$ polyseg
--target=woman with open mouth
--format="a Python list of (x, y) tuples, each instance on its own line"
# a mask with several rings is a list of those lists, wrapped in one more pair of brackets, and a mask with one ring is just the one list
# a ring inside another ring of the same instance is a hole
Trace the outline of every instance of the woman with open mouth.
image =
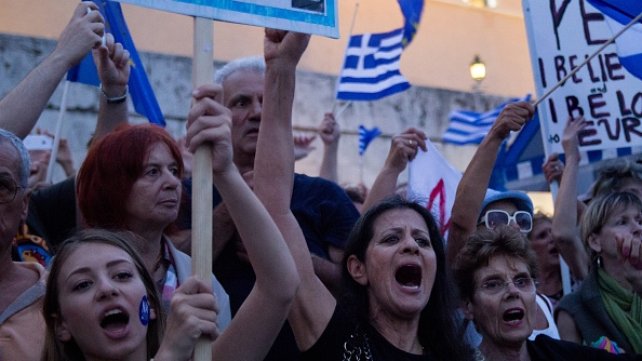
[[(279, 230), (264, 207), (245, 181), (232, 161), (229, 112), (222, 111), (213, 96), (195, 100), (188, 122), (187, 139), (191, 151), (203, 143), (212, 144), (212, 177), (243, 240), (250, 261), (257, 273), (255, 285), (228, 327), (220, 334), (218, 306), (209, 279), (202, 280), (194, 276), (187, 278), (172, 292), (169, 310), (164, 308), (162, 295), (157, 294), (155, 281), (143, 256), (137, 256), (136, 246), (149, 241), (131, 231), (124, 237), (110, 231), (91, 229), (64, 243), (53, 262), (43, 311), (47, 326), (45, 361), (86, 360), (140, 361), (154, 359), (158, 361), (186, 361), (191, 359), (196, 341), (203, 336), (212, 339), (212, 357), (219, 361), (262, 361), (286, 320), (299, 283), (294, 261)], [(138, 186), (138, 194), (146, 193), (159, 210), (148, 209), (159, 222), (174, 217), (173, 202), (166, 202), (176, 192), (173, 177), (181, 172), (175, 162), (180, 160), (165, 142), (156, 141), (152, 147), (161, 151), (148, 154), (142, 174), (135, 183), (148, 183), (148, 190)], [(150, 203), (133, 204), (128, 200), (126, 209), (145, 209)], [(165, 328), (163, 324), (165, 310), (169, 313)], [(142, 132), (151, 131), (156, 128), (142, 128)]]
[(532, 341), (528, 339), (533, 331), (536, 308), (536, 258), (526, 239), (515, 228), (503, 226), (495, 229), (481, 229), (468, 238), (454, 265), (454, 276), (459, 289), (464, 313), (467, 318), (473, 321), (477, 330), (482, 335), (482, 341), (475, 353), (475, 361), (509, 360), (513, 361), (558, 360), (638, 360), (642, 357), (634, 354), (614, 355), (604, 351), (570, 342), (553, 339), (545, 334), (540, 334)]
[[(472, 354), (457, 329), (457, 316), (451, 293), (452, 285), (448, 282), (443, 241), (432, 215), (421, 205), (396, 198), (385, 201), (364, 213), (351, 232), (341, 265), (346, 298), (337, 301), (315, 273), (311, 256), (301, 229), (290, 209), (294, 169), (294, 162), (291, 111), (294, 92), (294, 72), (277, 78), (269, 69), (266, 73), (266, 84), (271, 81), (284, 85), (279, 93), (266, 86), (255, 161), (254, 190), (265, 205), (286, 240), (296, 264), (301, 281), (288, 320), (292, 328), (298, 347), (302, 351), (301, 360), (348, 361), (365, 360), (469, 360)], [(291, 52), (302, 47), (295, 34), (287, 34), (281, 38), (280, 48)]]
[[(94, 228), (129, 230), (141, 237), (134, 247), (139, 253), (161, 292), (161, 303), (165, 311), (169, 310), (170, 301), (174, 292), (191, 274), (191, 257), (177, 249), (165, 232), (178, 216), (182, 192), (181, 179), (184, 167), (180, 150), (177, 143), (165, 129), (149, 124), (125, 125), (106, 135), (91, 146), (81, 167), (76, 181), (78, 205), (82, 215), (81, 224)], [(218, 325), (223, 329), (229, 324), (231, 317), (228, 295), (216, 278), (212, 274), (212, 288), (219, 306)]]

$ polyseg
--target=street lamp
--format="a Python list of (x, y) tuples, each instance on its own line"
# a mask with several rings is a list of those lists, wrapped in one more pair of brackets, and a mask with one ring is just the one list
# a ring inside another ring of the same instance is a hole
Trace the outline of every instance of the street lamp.
[(486, 75), (486, 66), (479, 56), (480, 55), (475, 55), (475, 56), (472, 63), (470, 64), (469, 68), (470, 74), (473, 80), (475, 80), (478, 84), (482, 82), (481, 81), (485, 79)]

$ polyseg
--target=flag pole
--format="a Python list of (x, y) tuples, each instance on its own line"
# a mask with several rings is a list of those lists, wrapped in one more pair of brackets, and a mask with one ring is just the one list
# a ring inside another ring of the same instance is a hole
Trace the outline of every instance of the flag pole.
[(338, 119), (343, 112), (352, 104), (352, 101), (347, 101), (335, 114), (333, 110), (333, 112), (335, 119)]
[(359, 161), (360, 179), (360, 184), (365, 184), (364, 181), (364, 168), (363, 159), (363, 155), (362, 153), (359, 157)]
[(631, 27), (641, 19), (642, 19), (642, 12), (634, 18), (623, 28), (617, 33), (603, 44), (592, 54), (576, 67), (568, 74), (561, 80), (550, 89), (535, 102), (534, 105), (536, 107), (545, 99), (549, 96), (558, 88), (570, 78), (574, 75), (584, 66), (591, 60), (601, 52), (609, 45), (615, 41), (620, 35)]
[(63, 87), (63, 92), (59, 111), (57, 119), (52, 148), (48, 165), (45, 180), (47, 184), (51, 184), (53, 177), (53, 172), (56, 161), (62, 131), (62, 127), (64, 116), (66, 112), (67, 98), (69, 86), (70, 81), (66, 80), (65, 79)]
[[(359, 1), (357, 0), (354, 8), (350, 26), (349, 31), (348, 40), (346, 44), (346, 49), (344, 53), (347, 53), (347, 49), (349, 48), (350, 40), (353, 34), (354, 27), (359, 7)], [(335, 83), (335, 90), (334, 95), (335, 93), (332, 110), (332, 114), (335, 115), (335, 119), (338, 117), (335, 114), (337, 103), (337, 98), (336, 96), (338, 92), (338, 88), (340, 81), (341, 77), (341, 70), (340, 71)], [(344, 62), (341, 69), (342, 70), (345, 66), (345, 55), (344, 57)], [(347, 103), (350, 104), (350, 101)]]
[[(192, 273), (202, 280), (210, 281), (212, 270), (212, 211), (213, 205), (212, 148), (212, 144), (205, 144), (198, 147), (194, 155), (193, 180), (192, 213)], [(194, 87), (212, 82), (213, 68), (213, 24), (211, 20), (199, 17), (194, 17), (194, 53), (192, 75), (192, 83)], [(207, 337), (200, 337), (195, 346), (193, 361), (212, 361), (212, 349), (211, 340)]]

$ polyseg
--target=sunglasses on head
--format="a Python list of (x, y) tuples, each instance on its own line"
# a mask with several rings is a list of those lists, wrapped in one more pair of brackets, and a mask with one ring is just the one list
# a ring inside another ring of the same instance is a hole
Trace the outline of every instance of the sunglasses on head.
[(517, 211), (511, 215), (507, 212), (502, 210), (488, 210), (482, 217), (479, 222), (479, 224), (484, 224), (489, 229), (494, 229), (499, 226), (508, 225), (512, 222), (518, 226), (521, 232), (526, 233), (532, 231), (533, 221), (532, 215), (528, 212), (524, 211)]

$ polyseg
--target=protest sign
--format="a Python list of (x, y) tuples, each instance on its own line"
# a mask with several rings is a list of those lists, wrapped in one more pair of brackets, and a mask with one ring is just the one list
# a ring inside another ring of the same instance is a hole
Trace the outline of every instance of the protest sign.
[(117, 1), (170, 12), (213, 19), (223, 21), (264, 27), (268, 27), (299, 32), (322, 35), (334, 38), (339, 38), (337, 11), (337, 0), (117, 0)]
[[(565, 123), (569, 117), (584, 116), (590, 125), (579, 137), (581, 150), (593, 150), (636, 146), (642, 143), (642, 81), (622, 65), (622, 43), (609, 45), (541, 103), (538, 108), (546, 152), (563, 152), (561, 140)], [(586, 0), (573, 1), (567, 0), (523, 0), (523, 6), (537, 96), (543, 95), (617, 33), (609, 23), (610, 17)], [(620, 38), (627, 42), (636, 41), (642, 44), (642, 35), (633, 27)]]

